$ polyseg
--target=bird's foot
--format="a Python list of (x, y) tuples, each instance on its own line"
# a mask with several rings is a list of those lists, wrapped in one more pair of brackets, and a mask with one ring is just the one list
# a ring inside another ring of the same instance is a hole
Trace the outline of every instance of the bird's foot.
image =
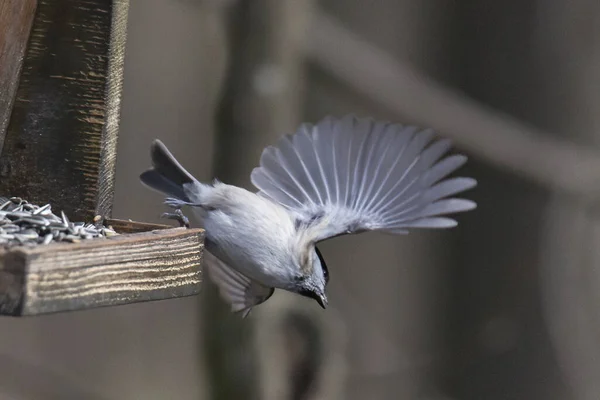
[(180, 223), (180, 227), (183, 227), (190, 228), (190, 224), (189, 220), (183, 213), (180, 208), (178, 208), (172, 213), (163, 213), (160, 217), (175, 220)]
[(175, 198), (166, 198), (164, 202), (168, 207), (178, 210), (182, 208), (183, 206), (188, 205), (188, 203), (179, 199)]

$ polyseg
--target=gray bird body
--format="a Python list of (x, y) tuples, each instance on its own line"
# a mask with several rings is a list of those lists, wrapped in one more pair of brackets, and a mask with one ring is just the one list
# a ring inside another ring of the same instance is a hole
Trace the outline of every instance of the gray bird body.
[[(294, 234), (294, 219), (284, 208), (242, 188), (218, 182), (212, 186), (204, 185), (201, 191), (202, 195), (190, 194), (190, 200), (194, 203), (204, 204), (202, 208), (194, 207), (196, 214), (203, 220), (207, 235), (207, 247), (210, 252), (228, 265), (234, 266), (237, 271), (254, 280), (268, 286), (288, 290), (293, 279), (295, 270), (288, 267), (295, 263), (293, 249), (301, 246), (300, 237)], [(291, 249), (284, 253), (279, 249)]]
[(316, 246), (318, 242), (340, 235), (372, 231), (403, 234), (412, 228), (451, 228), (457, 223), (446, 215), (474, 209), (476, 205), (472, 201), (450, 197), (477, 185), (473, 178), (445, 178), (466, 162), (466, 157), (459, 155), (442, 157), (450, 148), (449, 140), (432, 141), (433, 131), (348, 116), (340, 119), (327, 118), (315, 125), (303, 124), (295, 134), (285, 136), (275, 145), (264, 150), (258, 167), (251, 172), (252, 183), (260, 190), (256, 193), (219, 182), (201, 184), (183, 168), (160, 141), (155, 141), (151, 149), (153, 168), (141, 174), (142, 183), (171, 197), (166, 202), (174, 207), (191, 206), (206, 230), (206, 265), (208, 274), (232, 309), (247, 315), (253, 306), (260, 304), (272, 295), (274, 288), (283, 289), (313, 298), (325, 307), (327, 303), (325, 289), (329, 278), (326, 264)]

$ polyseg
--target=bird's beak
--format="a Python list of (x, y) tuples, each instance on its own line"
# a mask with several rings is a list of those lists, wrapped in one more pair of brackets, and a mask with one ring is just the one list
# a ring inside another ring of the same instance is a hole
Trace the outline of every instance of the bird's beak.
[(325, 294), (321, 294), (317, 296), (317, 301), (322, 308), (325, 309), (327, 308), (328, 302), (327, 298)]

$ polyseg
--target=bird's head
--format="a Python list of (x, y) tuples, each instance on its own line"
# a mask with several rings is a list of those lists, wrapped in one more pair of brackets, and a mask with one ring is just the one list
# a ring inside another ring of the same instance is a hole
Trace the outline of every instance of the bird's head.
[(301, 273), (298, 277), (295, 286), (294, 291), (303, 296), (311, 298), (317, 301), (321, 307), (326, 308), (328, 301), (325, 293), (325, 289), (329, 281), (329, 274), (327, 266), (321, 253), (316, 246), (312, 245), (302, 252), (300, 260), (300, 269)]

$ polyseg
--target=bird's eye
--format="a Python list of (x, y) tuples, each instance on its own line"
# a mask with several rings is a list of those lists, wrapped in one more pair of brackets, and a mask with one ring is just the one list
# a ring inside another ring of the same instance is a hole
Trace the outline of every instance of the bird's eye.
[(318, 248), (315, 245), (315, 250), (319, 258), (326, 284), (329, 282), (329, 273), (328, 268), (322, 255)]

